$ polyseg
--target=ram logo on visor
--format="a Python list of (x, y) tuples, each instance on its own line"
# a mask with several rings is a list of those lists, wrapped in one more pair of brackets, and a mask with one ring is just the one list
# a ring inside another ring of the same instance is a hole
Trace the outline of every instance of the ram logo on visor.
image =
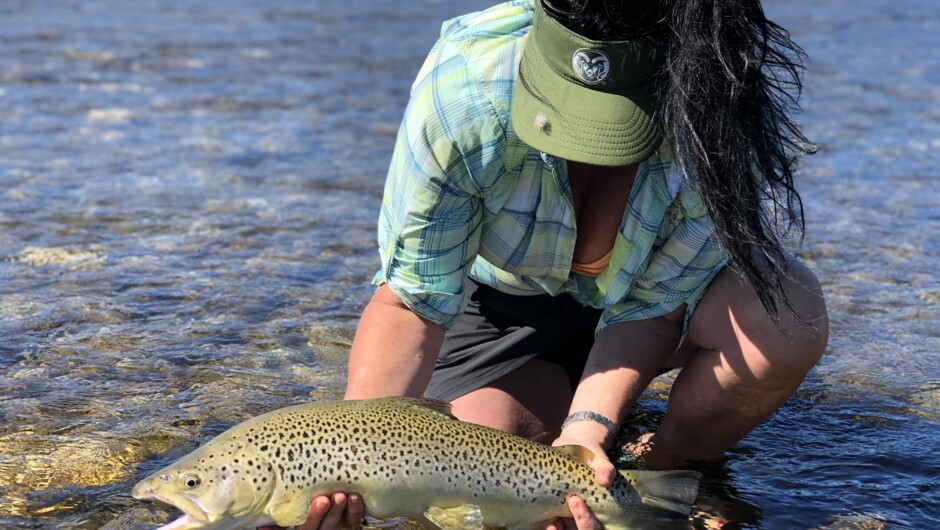
[(608, 77), (610, 70), (610, 60), (606, 54), (598, 50), (582, 48), (574, 52), (572, 59), (572, 66), (575, 73), (584, 83), (593, 85), (601, 83)]

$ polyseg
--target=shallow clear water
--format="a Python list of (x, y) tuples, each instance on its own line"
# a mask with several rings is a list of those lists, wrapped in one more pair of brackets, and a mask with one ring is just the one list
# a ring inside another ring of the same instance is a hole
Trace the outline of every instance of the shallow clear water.
[[(0, 2), (0, 480), (0, 528), (145, 528), (168, 519), (170, 510), (129, 499), (133, 482), (235, 423), (276, 407), (342, 395), (347, 350), (377, 262), (373, 232), (387, 163), (410, 83), (443, 19), (489, 5), (481, 1), (417, 2), (366, 1), (192, 2), (162, 0)], [(804, 99), (806, 131), (823, 149), (805, 162), (799, 177), (810, 227), (800, 255), (819, 273), (833, 318), (828, 354), (793, 399), (721, 461), (706, 466), (705, 504), (717, 504), (722, 517), (746, 528), (935, 528), (940, 526), (940, 298), (940, 191), (940, 11), (933, 0), (766, 0), (768, 13), (789, 28), (811, 56)], [(631, 429), (640, 430), (664, 411), (665, 378), (646, 393)]]

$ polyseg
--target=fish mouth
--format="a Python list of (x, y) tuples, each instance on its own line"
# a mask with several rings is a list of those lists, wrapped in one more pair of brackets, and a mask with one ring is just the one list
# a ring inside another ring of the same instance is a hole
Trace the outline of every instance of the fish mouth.
[(155, 530), (189, 530), (203, 528), (207, 526), (210, 522), (210, 518), (208, 513), (204, 506), (196, 499), (186, 495), (174, 498), (167, 498), (154, 493), (134, 491), (133, 497), (140, 500), (158, 501), (172, 506), (183, 512), (183, 516)]
[(205, 527), (202, 523), (198, 522), (188, 515), (185, 515), (167, 524), (154, 530), (192, 530)]

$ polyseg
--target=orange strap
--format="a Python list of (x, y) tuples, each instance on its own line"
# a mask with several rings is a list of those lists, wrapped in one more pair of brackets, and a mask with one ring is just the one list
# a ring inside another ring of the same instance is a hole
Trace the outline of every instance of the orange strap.
[(605, 254), (605, 255), (594, 261), (589, 263), (585, 263), (574, 260), (572, 262), (571, 271), (585, 276), (596, 277), (600, 275), (608, 266), (612, 255), (613, 249), (612, 249)]

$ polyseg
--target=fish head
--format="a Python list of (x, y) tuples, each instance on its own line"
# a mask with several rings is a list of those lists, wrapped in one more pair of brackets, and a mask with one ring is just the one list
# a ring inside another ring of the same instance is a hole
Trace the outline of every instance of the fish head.
[(157, 530), (220, 530), (270, 524), (263, 512), (275, 488), (276, 478), (273, 466), (262, 458), (252, 445), (233, 441), (222, 441), (214, 440), (163, 469), (140, 481), (132, 490), (132, 497), (142, 500), (157, 500), (174, 506), (183, 512), (183, 517)]

